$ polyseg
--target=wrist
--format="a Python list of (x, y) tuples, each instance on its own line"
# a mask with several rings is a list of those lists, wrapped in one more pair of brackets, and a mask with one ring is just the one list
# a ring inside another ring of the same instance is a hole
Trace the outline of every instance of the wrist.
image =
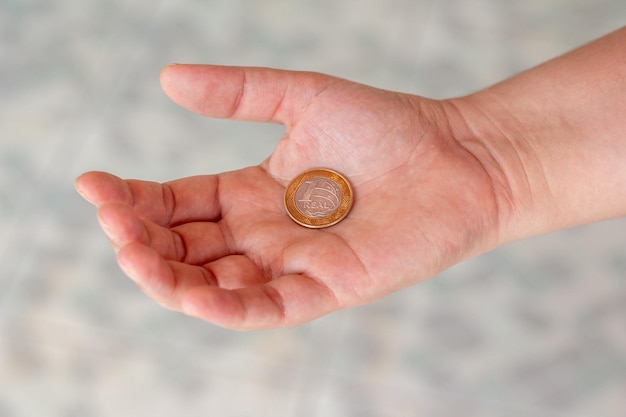
[(497, 218), (495, 244), (497, 246), (519, 239), (546, 232), (555, 221), (554, 201), (543, 167), (530, 138), (533, 134), (529, 126), (521, 123), (515, 115), (510, 113), (508, 108), (489, 92), (485, 91), (471, 96), (449, 100), (450, 106), (457, 113), (454, 134), (456, 141), (480, 163), (489, 179), (497, 209)]
[(463, 122), (457, 132), (458, 141), (482, 163), (492, 179), (500, 216), (499, 237), (501, 243), (512, 240), (573, 226), (626, 215), (626, 124), (624, 120), (626, 109), (626, 74), (624, 44), (626, 33), (626, 27), (569, 53), (470, 96), (449, 101)]
[[(565, 107), (555, 103), (548, 105), (537, 96), (538, 104), (531, 100), (521, 103), (510, 95), (503, 94), (497, 89), (483, 91), (467, 97), (451, 100), (464, 122), (457, 131), (457, 140), (482, 163), (492, 182), (498, 209), (498, 244), (566, 228), (626, 215), (626, 140), (626, 132), (620, 123), (610, 125), (602, 111), (584, 103), (579, 110), (569, 102)], [(614, 109), (606, 109), (605, 114), (610, 114)]]

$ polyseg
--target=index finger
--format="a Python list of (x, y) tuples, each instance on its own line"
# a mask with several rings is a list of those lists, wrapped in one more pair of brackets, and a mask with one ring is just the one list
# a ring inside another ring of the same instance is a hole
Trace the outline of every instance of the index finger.
[(84, 174), (77, 178), (75, 185), (79, 193), (96, 207), (100, 207), (107, 203), (116, 201), (124, 203), (134, 208), (137, 214), (159, 225), (169, 227), (188, 222), (199, 221), (218, 221), (221, 215), (218, 193), (219, 185), (219, 177), (215, 175), (204, 175), (185, 178), (162, 184), (156, 182), (136, 180), (125, 180), (109, 173), (95, 171)]

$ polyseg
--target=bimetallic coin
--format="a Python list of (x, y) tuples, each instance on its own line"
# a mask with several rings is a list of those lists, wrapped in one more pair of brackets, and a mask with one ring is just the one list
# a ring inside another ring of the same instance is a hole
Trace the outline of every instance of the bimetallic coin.
[(304, 172), (293, 179), (286, 189), (284, 199), (285, 207), (288, 214), (296, 223), (309, 228), (320, 228), (332, 226), (346, 217), (353, 205), (353, 195), (351, 187), (347, 179), (337, 172), (322, 167)]

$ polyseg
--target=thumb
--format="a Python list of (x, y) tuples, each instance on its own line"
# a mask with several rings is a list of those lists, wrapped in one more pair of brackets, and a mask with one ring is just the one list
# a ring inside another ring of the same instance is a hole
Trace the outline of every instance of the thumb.
[(332, 77), (316, 73), (279, 70), (266, 68), (246, 67), (234, 67), (207, 65), (171, 64), (162, 69), (160, 79), (163, 90), (176, 103), (189, 110), (209, 117), (251, 121), (272, 122), (290, 125), (298, 115), (317, 94), (336, 80)]

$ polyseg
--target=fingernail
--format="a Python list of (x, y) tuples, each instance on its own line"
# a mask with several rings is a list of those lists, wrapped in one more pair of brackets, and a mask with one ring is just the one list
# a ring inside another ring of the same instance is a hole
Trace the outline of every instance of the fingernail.
[(77, 192), (81, 197), (87, 201), (92, 204), (94, 204), (92, 200), (90, 199), (88, 195), (82, 188), (80, 182), (82, 176), (80, 176), (75, 179), (74, 183), (74, 187)]

